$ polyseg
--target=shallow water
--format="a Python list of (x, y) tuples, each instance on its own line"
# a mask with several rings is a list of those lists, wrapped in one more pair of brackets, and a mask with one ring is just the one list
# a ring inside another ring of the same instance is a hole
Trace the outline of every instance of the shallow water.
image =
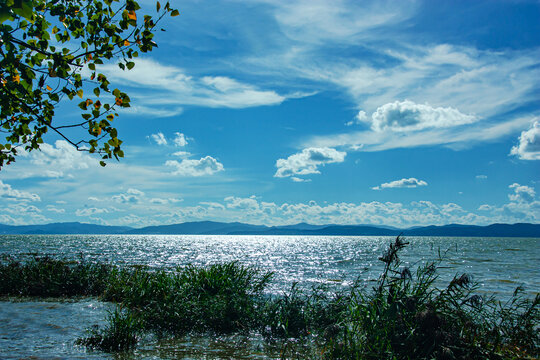
[[(66, 259), (79, 259), (128, 265), (141, 264), (157, 267), (174, 267), (188, 264), (201, 265), (231, 261), (236, 261), (276, 273), (268, 292), (275, 293), (286, 291), (296, 281), (303, 287), (324, 283), (337, 287), (346, 287), (359, 277), (367, 284), (378, 277), (383, 263), (377, 260), (393, 237), (246, 236), (88, 235), (2, 235), (0, 239), (0, 255), (24, 258), (37, 254)], [(531, 297), (540, 290), (540, 238), (471, 238), (411, 237), (406, 239), (411, 244), (402, 251), (401, 256), (406, 265), (414, 267), (423, 262), (436, 259), (439, 253), (444, 253), (444, 259), (439, 269), (441, 287), (458, 273), (470, 273), (480, 284), (479, 292), (493, 293), (500, 298), (507, 298), (518, 285), (523, 285)], [(73, 345), (76, 338), (82, 336), (87, 327), (105, 321), (107, 305), (93, 300), (86, 299), (76, 302), (33, 301), (21, 302), (0, 301), (0, 358), (33, 358), (37, 359), (64, 358), (107, 358), (112, 356), (98, 352), (90, 353)], [(146, 339), (136, 353), (129, 356), (136, 358), (238, 358), (261, 359), (274, 357), (259, 339), (233, 338), (214, 339), (193, 337), (191, 338), (158, 342), (152, 339)]]

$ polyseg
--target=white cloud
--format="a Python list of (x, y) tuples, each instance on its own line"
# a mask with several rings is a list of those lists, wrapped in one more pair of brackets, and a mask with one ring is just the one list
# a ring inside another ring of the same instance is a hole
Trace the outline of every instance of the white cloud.
[(514, 183), (508, 187), (513, 191), (508, 196), (509, 202), (499, 207), (487, 204), (481, 205), (478, 210), (485, 211), (491, 220), (491, 222), (504, 222), (508, 223), (523, 222), (540, 223), (540, 202), (536, 197), (536, 191), (531, 187)]
[(211, 156), (207, 156), (198, 160), (194, 160), (184, 159), (180, 162), (176, 160), (170, 160), (166, 161), (165, 165), (174, 168), (173, 175), (187, 176), (198, 177), (196, 176), (212, 175), (216, 173), (224, 170), (223, 164), (222, 164), (212, 157)]
[(109, 210), (105, 208), (85, 208), (83, 209), (77, 209), (75, 213), (76, 215), (77, 216), (82, 217), (86, 217), (91, 216), (97, 214), (105, 213), (109, 213)]
[(2, 209), (6, 212), (16, 215), (31, 214), (36, 214), (41, 213), (40, 209), (33, 205), (28, 205), (25, 203), (21, 203), (17, 204), (13, 204)]
[(183, 147), (187, 145), (188, 143), (187, 139), (186, 139), (184, 134), (177, 132), (175, 133), (175, 137), (173, 141), (175, 145), (179, 147)]
[(536, 196), (534, 189), (530, 187), (525, 185), (521, 185), (517, 183), (511, 184), (508, 188), (513, 189), (514, 193), (509, 195), (509, 199), (514, 202), (520, 202), (529, 203), (535, 200), (535, 194)]
[(426, 201), (412, 202), (408, 204), (388, 202), (336, 203), (321, 205), (314, 201), (310, 201), (306, 203), (277, 203), (260, 201), (254, 196), (246, 198), (231, 196), (225, 199), (225, 208), (218, 203), (200, 203), (201, 207), (191, 207), (176, 211), (175, 219), (198, 218), (218, 218), (223, 220), (238, 221), (260, 224), (280, 225), (304, 222), (315, 224), (382, 224), (405, 227), (419, 225), (457, 223), (482, 224), (487, 224), (492, 222), (490, 217), (481, 216), (468, 211), (453, 203), (439, 205)]
[(294, 154), (285, 159), (277, 159), (276, 164), (277, 170), (274, 177), (290, 177), (297, 175), (320, 174), (318, 167), (331, 163), (339, 163), (344, 161), (347, 152), (338, 151), (332, 148), (325, 147), (319, 148), (311, 147), (302, 150), (302, 152)]
[(385, 1), (364, 1), (360, 3), (356, 1), (331, 1), (311, 0), (289, 1), (273, 1), (263, 0), (259, 1), (270, 6), (274, 16), (279, 25), (281, 30), (288, 38), (300, 43), (316, 45), (329, 42), (334, 43), (346, 43), (353, 44), (364, 38), (370, 29), (375, 29), (390, 24), (396, 23), (406, 19), (412, 15), (415, 4), (408, 1), (394, 2), (390, 5)]
[(152, 225), (159, 225), (156, 223), (149, 222), (149, 219), (146, 217), (141, 217), (133, 214), (129, 214), (129, 215), (124, 216), (116, 220), (116, 224), (122, 226), (131, 226), (138, 227)]
[(65, 213), (65, 209), (61, 208), (58, 208), (52, 205), (47, 205), (46, 208), (46, 210), (51, 212), (58, 213)]
[(259, 202), (257, 201), (255, 196), (252, 196), (248, 198), (244, 198), (234, 197), (233, 196), (225, 198), (227, 208), (233, 209), (252, 210), (258, 210), (259, 208)]
[(417, 104), (408, 100), (404, 100), (386, 104), (380, 107), (373, 113), (371, 126), (374, 131), (382, 131), (386, 130), (399, 131), (409, 131), (420, 130), (428, 128), (443, 128), (472, 123), (478, 119), (475, 116), (463, 114), (457, 110), (449, 107), (445, 108), (440, 107), (434, 108), (426, 104)]
[(481, 175), (476, 175), (475, 178), (480, 180), (484, 180), (488, 178), (488, 176), (487, 175), (479, 174)]
[(190, 152), (182, 151), (177, 151), (179, 152), (175, 152), (171, 155), (176, 156), (182, 158), (187, 158), (191, 156), (191, 154)]
[(356, 117), (354, 121), (350, 121), (345, 124), (345, 125), (350, 126), (356, 124), (361, 124), (366, 122), (369, 121), (366, 112), (362, 110), (360, 110)]
[(271, 90), (261, 90), (256, 87), (225, 76), (204, 76), (199, 78), (187, 75), (184, 70), (174, 66), (162, 64), (154, 60), (141, 58), (136, 61), (136, 66), (130, 71), (119, 71), (116, 65), (100, 65), (100, 71), (106, 73), (111, 81), (114, 81), (143, 89), (152, 89), (152, 96), (133, 93), (137, 103), (145, 106), (147, 111), (152, 111), (152, 109), (161, 106), (197, 105), (211, 107), (242, 108), (266, 105), (278, 105), (287, 98)]
[(157, 198), (151, 198), (150, 201), (150, 203), (155, 204), (163, 205), (168, 203), (168, 201), (167, 199)]
[(312, 180), (310, 179), (305, 179), (294, 176), (291, 176), (291, 180), (294, 182), (309, 182)]
[(9, 200), (15, 200), (22, 201), (20, 200), (33, 201), (41, 201), (40, 196), (36, 194), (24, 191), (17, 190), (12, 188), (11, 185), (4, 183), (0, 179), (0, 197)]
[(319, 136), (310, 137), (301, 146), (330, 147), (347, 146), (352, 149), (356, 149), (364, 151), (379, 151), (400, 148), (409, 148), (430, 145), (443, 145), (457, 149), (462, 148), (474, 143), (486, 141), (492, 141), (514, 132), (530, 122), (530, 117), (518, 117), (509, 121), (498, 123), (484, 123), (478, 122), (469, 126), (449, 128), (426, 129), (422, 131), (412, 132), (390, 132), (360, 131), (335, 135)]
[(141, 191), (136, 189), (132, 188), (128, 189), (126, 193), (122, 194), (114, 195), (110, 198), (114, 201), (121, 203), (129, 203), (133, 204), (139, 202), (141, 197), (144, 196), (144, 192)]
[(17, 174), (11, 173), (11, 169), (8, 169), (7, 175), (11, 178), (20, 179), (37, 177), (42, 178), (62, 178), (67, 177), (72, 178), (75, 174), (87, 169), (98, 167), (98, 163), (96, 159), (91, 157), (86, 151), (79, 151), (65, 140), (57, 140), (53, 145), (46, 143), (41, 144), (39, 150), (34, 150), (30, 152), (22, 151), (19, 152), (20, 158), (27, 160), (17, 165)]
[(150, 106), (138, 105), (139, 101), (137, 101), (137, 105), (132, 105), (128, 108), (121, 109), (121, 111), (130, 114), (141, 116), (150, 116), (153, 118), (164, 118), (171, 117), (179, 115), (183, 113), (183, 107), (173, 107), (169, 109), (158, 108), (154, 108)]
[(429, 185), (425, 181), (416, 179), (417, 178), (404, 178), (400, 180), (396, 180), (388, 183), (384, 183), (379, 186), (374, 187), (371, 189), (376, 190), (381, 190), (387, 188), (415, 188), (419, 186), (425, 186)]
[(153, 134), (149, 137), (154, 141), (155, 141), (157, 145), (167, 145), (168, 142), (167, 141), (163, 133), (159, 132), (157, 134)]
[(535, 120), (533, 124), (529, 130), (522, 132), (519, 138), (519, 145), (512, 147), (510, 154), (514, 155), (523, 160), (540, 160), (540, 121)]
[(493, 207), (492, 206), (487, 204), (483, 204), (478, 207), (478, 210), (483, 211), (488, 211), (493, 210)]
[(41, 224), (46, 223), (51, 221), (51, 219), (46, 217), (41, 214), (41, 210), (36, 207), (32, 205), (18, 204), (13, 204), (0, 210), (0, 212), (4, 212), (8, 214), (0, 214), (0, 223), (6, 224), (17, 225), (22, 225)]

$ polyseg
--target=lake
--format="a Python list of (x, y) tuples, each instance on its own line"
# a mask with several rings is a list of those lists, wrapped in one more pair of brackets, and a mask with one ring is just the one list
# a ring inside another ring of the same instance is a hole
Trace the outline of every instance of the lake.
[[(268, 290), (269, 294), (278, 294), (289, 289), (294, 282), (305, 288), (322, 283), (339, 288), (350, 286), (358, 278), (368, 286), (379, 274), (383, 264), (378, 259), (393, 237), (287, 236), (157, 235), (1, 235), (0, 240), (0, 255), (25, 259), (38, 254), (64, 259), (80, 259), (124, 265), (140, 264), (158, 268), (170, 268), (187, 264), (200, 265), (233, 261), (274, 272), (274, 279)], [(479, 293), (493, 294), (502, 299), (508, 298), (517, 286), (523, 285), (527, 295), (532, 297), (540, 290), (540, 238), (479, 238), (407, 237), (409, 244), (401, 253), (401, 258), (406, 266), (414, 267), (443, 255), (443, 260), (439, 267), (439, 285), (444, 286), (455, 274), (468, 273), (479, 283)], [(84, 330), (94, 324), (102, 324), (110, 306), (94, 299), (81, 299), (77, 301), (0, 301), (0, 359), (31, 357), (39, 359), (52, 358), (112, 358), (101, 352), (89, 352), (73, 345), (76, 338), (84, 335)], [(192, 338), (163, 341), (148, 338), (134, 356), (143, 356), (147, 358), (246, 358), (257, 359), (272, 358), (271, 351), (257, 338)]]

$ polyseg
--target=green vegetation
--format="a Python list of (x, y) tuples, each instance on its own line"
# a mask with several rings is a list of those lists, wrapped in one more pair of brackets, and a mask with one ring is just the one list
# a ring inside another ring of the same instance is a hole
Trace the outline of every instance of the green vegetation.
[[(140, 6), (135, 0), (1, 0), (0, 5), (0, 127), (5, 136), (5, 143), (0, 143), (0, 167), (16, 160), (17, 148), (23, 148), (27, 151), (37, 150), (44, 141), (43, 136), (49, 131), (55, 132), (79, 150), (99, 153), (102, 158), (101, 165), (105, 165), (104, 159), (123, 157), (122, 143), (112, 122), (118, 116), (117, 109), (131, 106), (129, 96), (118, 89), (111, 89), (105, 74), (99, 72), (99, 66), (106, 61), (117, 61), (120, 70), (130, 70), (135, 66), (134, 59), (140, 54), (152, 51), (157, 45), (153, 39), (158, 24), (165, 15), (176, 16), (180, 14), (167, 3), (163, 7), (156, 1), (157, 17), (140, 14)], [(81, 118), (59, 124), (54, 111), (64, 98), (83, 100), (78, 104), (82, 111)], [(82, 134), (74, 133), (73, 129), (83, 129)]]
[(79, 340), (80, 344), (112, 352), (132, 349), (145, 334), (153, 333), (157, 336), (179, 336), (196, 333), (205, 334), (261, 333), (268, 343), (282, 344), (282, 356), (334, 359), (499, 359), (538, 358), (540, 354), (540, 295), (533, 299), (526, 298), (519, 287), (511, 299), (504, 303), (475, 294), (476, 284), (466, 275), (456, 276), (446, 287), (438, 288), (436, 284), (439, 261), (422, 265), (413, 271), (399, 262), (399, 252), (406, 244), (399, 236), (380, 259), (386, 265), (377, 282), (365, 287), (360, 280), (349, 289), (337, 292), (323, 286), (303, 291), (295, 284), (283, 295), (269, 297), (263, 292), (273, 275), (234, 262), (203, 267), (188, 266), (171, 269), (153, 270), (142, 266), (121, 268), (116, 266), (54, 260), (49, 258), (39, 258), (23, 263), (8, 259), (0, 264), (0, 295), (19, 296), (99, 296), (102, 300), (118, 303), (117, 309), (110, 313), (107, 327), (90, 329), (88, 337)]

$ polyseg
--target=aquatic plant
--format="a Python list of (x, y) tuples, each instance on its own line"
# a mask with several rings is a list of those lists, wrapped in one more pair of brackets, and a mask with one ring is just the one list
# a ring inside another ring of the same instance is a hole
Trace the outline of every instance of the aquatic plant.
[(96, 326), (88, 330), (90, 336), (83, 338), (77, 339), (76, 344), (93, 348), (108, 352), (114, 352), (130, 350), (135, 348), (143, 332), (142, 324), (140, 320), (130, 312), (117, 307), (113, 311), (109, 312), (108, 319), (108, 324), (105, 328), (100, 328)]
[(386, 265), (375, 286), (370, 289), (359, 289), (352, 292), (349, 307), (340, 320), (340, 330), (323, 347), (323, 357), (330, 359), (497, 359), (534, 357), (539, 355), (539, 297), (533, 300), (524, 298), (518, 291), (511, 301), (503, 305), (492, 298), (483, 297), (473, 293), (478, 285), (466, 274), (455, 276), (446, 288), (439, 289), (435, 284), (439, 260), (419, 267), (414, 273), (399, 260), (399, 252), (406, 244), (399, 236), (380, 259)]
[(8, 259), (0, 263), (0, 296), (21, 296), (54, 297), (93, 296), (100, 295), (107, 286), (112, 266), (101, 264), (94, 264), (83, 261), (67, 261), (55, 259), (46, 256), (41, 258), (37, 256), (28, 261), (23, 262), (12, 259)]

